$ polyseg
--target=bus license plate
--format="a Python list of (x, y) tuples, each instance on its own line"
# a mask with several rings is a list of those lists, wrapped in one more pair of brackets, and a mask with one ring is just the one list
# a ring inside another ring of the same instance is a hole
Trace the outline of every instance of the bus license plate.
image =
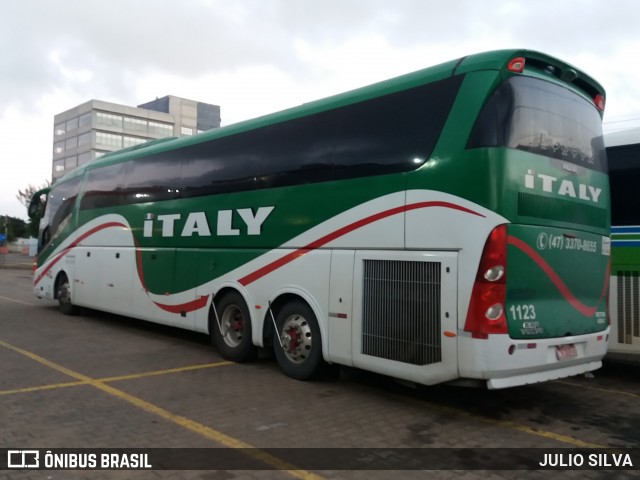
[(577, 350), (574, 344), (568, 344), (566, 345), (560, 345), (556, 347), (556, 351), (557, 357), (560, 360), (573, 358), (577, 356)]

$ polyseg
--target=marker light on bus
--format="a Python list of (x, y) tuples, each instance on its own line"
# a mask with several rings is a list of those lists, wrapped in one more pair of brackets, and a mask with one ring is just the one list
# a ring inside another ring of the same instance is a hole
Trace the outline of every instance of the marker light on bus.
[(597, 94), (594, 98), (594, 103), (596, 106), (600, 111), (604, 111), (605, 107), (605, 99), (603, 95), (599, 94)]
[(521, 73), (524, 71), (525, 65), (525, 58), (523, 57), (517, 57), (510, 60), (507, 65), (507, 70), (508, 70), (515, 73)]

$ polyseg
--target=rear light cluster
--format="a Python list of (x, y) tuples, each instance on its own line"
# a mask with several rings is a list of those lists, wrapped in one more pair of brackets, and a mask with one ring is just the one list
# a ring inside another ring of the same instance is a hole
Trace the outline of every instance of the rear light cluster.
[(465, 326), (464, 330), (471, 333), (473, 338), (487, 339), (489, 334), (507, 334), (508, 330), (505, 312), (507, 267), (507, 225), (500, 225), (492, 230), (486, 242), (480, 262), (473, 289)]

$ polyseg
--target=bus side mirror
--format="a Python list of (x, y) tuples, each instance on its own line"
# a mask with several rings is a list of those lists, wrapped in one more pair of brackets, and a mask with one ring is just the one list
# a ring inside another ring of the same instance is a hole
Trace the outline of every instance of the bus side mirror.
[(31, 199), (30, 203), (28, 207), (28, 214), (29, 218), (33, 220), (42, 218), (45, 208), (47, 199), (47, 195), (50, 189), (51, 188), (46, 188), (34, 193)]
[(41, 203), (39, 197), (38, 199), (32, 198), (28, 208), (28, 215), (30, 219), (32, 219), (36, 218), (38, 213), (39, 207)]

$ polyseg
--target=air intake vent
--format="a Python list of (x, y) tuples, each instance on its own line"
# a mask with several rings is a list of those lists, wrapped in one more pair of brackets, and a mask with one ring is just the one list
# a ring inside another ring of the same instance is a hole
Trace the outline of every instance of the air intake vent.
[(618, 292), (617, 301), (618, 344), (633, 344), (633, 338), (640, 338), (640, 323), (639, 272), (625, 271), (617, 271), (617, 290)]
[(442, 358), (441, 345), (441, 264), (435, 262), (373, 260), (364, 260), (363, 271), (363, 321), (362, 354), (417, 365), (426, 365), (441, 362)]
[(561, 199), (533, 194), (520, 192), (518, 195), (518, 215), (559, 221), (561, 222), (593, 226), (603, 228), (607, 228), (607, 213), (605, 209)]

